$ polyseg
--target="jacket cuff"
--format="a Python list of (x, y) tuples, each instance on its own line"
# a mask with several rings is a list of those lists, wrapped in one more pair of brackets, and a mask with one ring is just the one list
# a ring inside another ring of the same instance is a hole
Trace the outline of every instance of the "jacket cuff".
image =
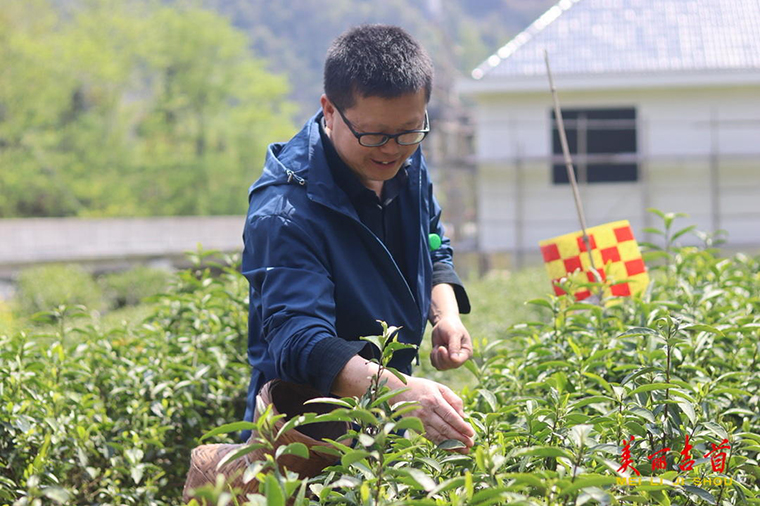
[(350, 359), (360, 353), (370, 343), (363, 341), (348, 341), (338, 337), (328, 337), (316, 343), (309, 356), (307, 377), (313, 378), (313, 386), (324, 395), (329, 396), (334, 380)]
[(449, 284), (453, 287), (460, 314), (469, 314), (471, 310), (469, 298), (461, 280), (455, 271), (453, 265), (447, 262), (437, 262), (433, 264), (432, 282), (432, 286), (444, 283)]

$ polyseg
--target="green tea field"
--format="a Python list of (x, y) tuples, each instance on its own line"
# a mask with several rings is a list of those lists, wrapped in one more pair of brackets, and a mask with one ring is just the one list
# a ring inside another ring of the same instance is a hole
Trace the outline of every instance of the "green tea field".
[[(760, 504), (760, 259), (740, 254), (728, 257), (715, 248), (677, 247), (674, 215), (664, 215), (658, 244), (648, 246), (645, 258), (653, 281), (643, 296), (604, 306), (547, 295), (552, 290), (543, 271), (533, 270), (475, 281), (468, 285), (475, 312), (465, 320), (475, 343), (475, 357), (461, 371), (434, 372), (422, 349), (423, 363), (416, 373), (451, 385), (465, 401), (465, 411), (476, 432), (475, 447), (467, 454), (457, 453), (454, 441), (435, 446), (421, 436), (421, 422), (403, 415), (414, 406), (392, 404), (384, 385), (377, 384), (361, 398), (336, 400), (336, 410), (323, 418), (356, 422), (354, 446), (333, 445), (336, 464), (315, 478), (300, 480), (295, 474), (277, 469), (271, 458), (250, 468), (245, 478), (260, 481), (259, 494), (249, 499), (256, 505), (568, 505), (737, 505)], [(166, 293), (151, 298), (152, 310), (146, 319), (105, 327), (78, 307), (63, 307), (49, 313), (52, 325), (0, 335), (0, 505), (180, 505), (191, 449), (203, 442), (234, 442), (242, 413), (249, 372), (245, 357), (248, 286), (232, 257), (213, 270), (202, 266), (203, 254), (198, 254), (195, 268), (177, 274)], [(222, 488), (206, 491), (210, 502), (233, 505), (232, 496)], [(272, 443), (271, 417), (257, 421), (263, 447)], [(395, 347), (389, 332), (373, 338), (389, 355)], [(282, 450), (299, 455), (304, 449), (296, 445)]]

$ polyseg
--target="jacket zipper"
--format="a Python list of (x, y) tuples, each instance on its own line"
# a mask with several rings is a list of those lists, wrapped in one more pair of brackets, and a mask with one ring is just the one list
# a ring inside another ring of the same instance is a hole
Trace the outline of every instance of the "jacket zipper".
[[(391, 261), (396, 270), (397, 275), (402, 279), (404, 285), (407, 289), (407, 292), (416, 306), (418, 306), (418, 302), (410, 286), (390, 252), (382, 241), (363, 223), (349, 214), (333, 207), (325, 206), (329, 209), (342, 215), (361, 225), (362, 229), (373, 238), (376, 243), (381, 247)], [(298, 175), (290, 169), (283, 167), (288, 177), (286, 182), (290, 183), (294, 178), (299, 185), (303, 186), (306, 184), (306, 180)], [(418, 196), (418, 200), (422, 202), (421, 189), (421, 174), (418, 173), (417, 188)], [(421, 317), (420, 323), (418, 332), (422, 333), (420, 340), (424, 335), (424, 328), (425, 316), (418, 313)], [(416, 365), (420, 365), (419, 350), (421, 346), (417, 346), (415, 357), (415, 361)], [(417, 205), (418, 209), (418, 220), (421, 225), (421, 207)]]
[(294, 179), (296, 180), (299, 185), (304, 186), (306, 182), (306, 180), (297, 175), (294, 171), (291, 170), (286, 168), (285, 170), (288, 177), (287, 182), (289, 183)]

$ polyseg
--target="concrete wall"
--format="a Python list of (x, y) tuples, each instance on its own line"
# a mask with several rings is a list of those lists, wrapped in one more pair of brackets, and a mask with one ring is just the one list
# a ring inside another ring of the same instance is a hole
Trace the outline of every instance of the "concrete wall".
[[(645, 209), (650, 206), (666, 211), (689, 213), (690, 218), (682, 221), (683, 226), (695, 224), (703, 231), (721, 227), (729, 232), (729, 246), (760, 247), (760, 94), (755, 87), (627, 90), (559, 93), (562, 107), (635, 107), (637, 112), (640, 170), (639, 182), (595, 183), (581, 189), (589, 227), (618, 219), (630, 219), (640, 241), (646, 239), (641, 228), (657, 224)], [(570, 188), (566, 185), (554, 185), (551, 181), (550, 93), (527, 93), (479, 96), (476, 108), (480, 247), (483, 252), (510, 251), (535, 251), (539, 240), (579, 229)]]
[(141, 218), (89, 219), (65, 218), (14, 219), (0, 220), (0, 276), (8, 276), (26, 266), (47, 262), (80, 262), (99, 263), (116, 262), (133, 259), (148, 260), (183, 256), (184, 252), (196, 249), (199, 243), (205, 249), (214, 249), (226, 252), (242, 252), (242, 234), (245, 216), (222, 216), (218, 217), (175, 217)]

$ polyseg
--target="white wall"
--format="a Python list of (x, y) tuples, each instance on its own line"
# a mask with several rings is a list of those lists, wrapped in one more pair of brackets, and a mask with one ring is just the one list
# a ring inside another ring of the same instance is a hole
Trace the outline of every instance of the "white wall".
[[(640, 181), (633, 183), (595, 183), (581, 189), (589, 226), (619, 219), (630, 219), (636, 231), (656, 222), (643, 210), (647, 207), (690, 214), (690, 219), (682, 221), (709, 232), (714, 223), (729, 231), (730, 243), (736, 245), (760, 245), (760, 90), (754, 87), (626, 90), (559, 93), (562, 107), (635, 107), (637, 111), (639, 153), (644, 159), (640, 166)], [(549, 157), (551, 153), (550, 117), (551, 95), (543, 92), (478, 96), (475, 122), (477, 126), (476, 147), (479, 164), (479, 196), (480, 247), (487, 252), (521, 249), (529, 251), (537, 247), (538, 240), (579, 229), (571, 192), (567, 185), (552, 185)], [(717, 157), (719, 175), (718, 200), (711, 200), (712, 157)], [(711, 130), (711, 120), (720, 122), (717, 130)], [(720, 211), (717, 222), (712, 212)], [(638, 231), (639, 241), (646, 238)], [(518, 195), (518, 180), (522, 181)]]
[[(480, 250), (488, 252), (518, 249), (538, 251), (538, 241), (580, 229), (571, 191), (567, 185), (554, 185), (550, 183), (548, 165), (532, 163), (516, 169), (514, 165), (484, 164), (479, 166), (478, 211)], [(631, 221), (635, 229), (644, 226), (644, 214), (645, 204), (640, 186), (635, 183), (601, 183), (582, 188), (582, 198), (589, 226), (624, 219)], [(518, 191), (517, 170), (522, 173), (522, 191)]]
[(0, 274), (6, 267), (31, 265), (36, 263), (159, 257), (179, 255), (196, 250), (199, 243), (203, 248), (231, 252), (241, 252), (243, 247), (242, 236), (246, 216), (226, 216), (190, 217), (115, 218), (95, 219), (65, 218), (33, 218), (0, 220)]
[[(733, 88), (617, 90), (613, 91), (575, 92), (560, 93), (562, 108), (590, 107), (636, 107), (641, 132), (647, 132), (644, 148), (651, 156), (680, 155), (708, 155), (711, 145), (709, 122), (713, 117), (721, 122), (753, 120), (760, 123), (760, 88), (752, 87)], [(518, 153), (522, 156), (547, 156), (551, 148), (550, 126), (551, 94), (547, 93), (529, 93), (506, 95), (486, 95), (478, 97), (475, 118), (478, 131), (477, 140), (477, 155), (484, 160), (515, 157)], [(721, 153), (740, 154), (758, 154), (760, 150), (760, 124), (755, 123), (754, 127), (724, 124), (720, 128), (718, 148)]]

